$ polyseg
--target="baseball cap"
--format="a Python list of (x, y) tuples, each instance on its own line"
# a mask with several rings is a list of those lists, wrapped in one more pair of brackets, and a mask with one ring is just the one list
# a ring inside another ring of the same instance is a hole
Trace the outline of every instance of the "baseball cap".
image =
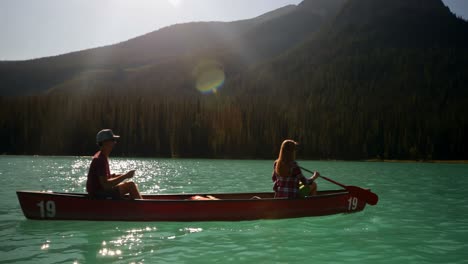
[(114, 140), (120, 138), (120, 136), (119, 135), (115, 135), (111, 129), (104, 129), (100, 131), (99, 131), (96, 136), (96, 142), (99, 143), (103, 142), (107, 140)]

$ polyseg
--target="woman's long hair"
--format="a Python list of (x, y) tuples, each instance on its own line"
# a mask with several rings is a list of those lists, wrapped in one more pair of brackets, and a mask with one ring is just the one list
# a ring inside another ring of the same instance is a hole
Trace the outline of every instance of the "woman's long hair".
[(296, 149), (296, 145), (299, 144), (293, 140), (288, 139), (283, 141), (279, 154), (279, 156), (276, 162), (275, 172), (279, 175), (283, 177), (287, 177), (291, 176), (291, 162), (295, 160)]

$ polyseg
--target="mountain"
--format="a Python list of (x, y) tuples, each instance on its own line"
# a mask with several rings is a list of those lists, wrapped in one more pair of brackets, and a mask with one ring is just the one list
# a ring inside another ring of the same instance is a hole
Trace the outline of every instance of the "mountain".
[[(456, 55), (464, 55), (468, 46), (468, 22), (454, 16), (446, 6), (439, 0), (412, 1), (398, 0), (393, 1), (377, 0), (349, 0), (345, 5), (335, 19), (317, 34), (306, 41), (276, 58), (270, 63), (263, 64), (264, 71), (274, 71), (278, 79), (298, 75), (297, 68), (311, 72), (326, 65), (352, 57), (367, 57), (371, 59), (377, 59), (368, 55), (373, 52), (393, 51), (398, 56), (407, 51), (419, 52), (423, 51), (432, 52), (439, 51), (441, 56)], [(391, 66), (391, 61), (381, 60), (380, 64)], [(363, 70), (362, 74), (373, 77), (368, 70)], [(294, 65), (288, 72), (286, 65)], [(460, 52), (460, 54), (450, 54), (449, 51)], [(365, 67), (370, 65), (363, 64), (359, 67)], [(345, 64), (336, 64), (337, 68)], [(401, 76), (396, 72), (394, 76)], [(460, 61), (456, 57), (454, 61)], [(304, 75), (299, 76), (303, 79)]]
[[(334, 141), (324, 144), (319, 153), (340, 153), (341, 157), (369, 156), (373, 157), (394, 158), (434, 157), (434, 153), (446, 158), (455, 158), (466, 155), (467, 142), (462, 135), (467, 134), (467, 119), (460, 116), (468, 111), (468, 22), (455, 17), (440, 0), (421, 1), (413, 0), (349, 0), (334, 20), (307, 41), (272, 60), (259, 66), (246, 77), (243, 93), (254, 94), (266, 94), (280, 99), (289, 98), (292, 103), (299, 98), (314, 113), (321, 113), (314, 123), (315, 127), (334, 127), (332, 131), (325, 130)], [(316, 140), (321, 137), (321, 132), (305, 137), (306, 143), (319, 144)]]
[[(219, 61), (229, 73), (233, 74), (248, 66), (276, 56), (303, 41), (312, 33), (316, 32), (328, 18), (333, 16), (344, 2), (344, 0), (323, 1), (307, 0), (298, 6), (290, 5), (252, 19), (232, 22), (202, 22), (173, 25), (115, 45), (30, 61), (0, 62), (0, 79), (1, 95), (30, 95), (50, 92), (57, 93), (86, 93), (92, 91), (109, 91), (106, 87), (120, 86), (115, 91), (123, 91), (130, 86), (142, 91), (148, 91), (149, 87), (161, 86), (160, 79), (167, 80), (165, 91), (180, 89), (179, 78), (190, 80), (192, 71), (198, 61), (205, 58)], [(135, 78), (146, 79), (146, 87), (135, 86)], [(172, 83), (167, 77), (168, 71), (178, 75)], [(160, 76), (159, 69), (163, 69), (164, 76), (153, 78), (155, 74)]]
[[(439, 0), (305, 0), (297, 6), (289, 6), (253, 19), (227, 23), (209, 22), (174, 25), (116, 45), (32, 61), (0, 63), (0, 83), (3, 95), (43, 94), (35, 97), (0, 97), (0, 153), (85, 155), (95, 146), (93, 141), (68, 140), (92, 138), (101, 127), (111, 127), (132, 139), (119, 144), (117, 155), (200, 157), (269, 158), (277, 155), (280, 141), (291, 137), (301, 142), (300, 157), (312, 159), (468, 159), (468, 63), (468, 22), (458, 18)], [(209, 87), (223, 86), (209, 97), (194, 88), (199, 82)]]

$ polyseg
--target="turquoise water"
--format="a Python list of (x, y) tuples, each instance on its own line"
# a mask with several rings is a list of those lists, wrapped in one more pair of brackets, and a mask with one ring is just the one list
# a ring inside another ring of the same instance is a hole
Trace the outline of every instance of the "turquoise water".
[[(0, 160), (0, 253), (0, 263), (468, 263), (468, 164), (440, 164), (300, 161), (301, 165), (345, 184), (370, 188), (379, 195), (380, 200), (377, 206), (369, 206), (362, 212), (353, 214), (278, 220), (267, 220), (236, 222), (99, 222), (73, 221), (32, 221), (24, 218), (15, 194), (16, 190), (47, 190), (83, 193), (90, 157), (16, 157), (2, 156)], [(111, 172), (121, 172), (131, 169), (137, 169), (134, 180), (145, 193), (263, 192), (271, 190), (272, 161), (143, 159), (138, 158), (120, 159), (111, 157)], [(331, 184), (319, 179), (319, 189), (337, 189)]]

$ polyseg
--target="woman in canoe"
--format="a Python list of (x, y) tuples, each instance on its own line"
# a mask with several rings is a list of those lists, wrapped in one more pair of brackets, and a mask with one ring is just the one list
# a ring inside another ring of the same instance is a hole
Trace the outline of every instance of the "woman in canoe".
[(296, 157), (296, 150), (298, 143), (292, 140), (284, 140), (281, 146), (278, 159), (274, 163), (274, 169), (272, 177), (274, 184), (273, 190), (275, 191), (275, 198), (285, 197), (290, 198), (296, 198), (300, 197), (299, 192), (299, 182), (302, 182), (306, 188), (309, 187), (310, 191), (305, 195), (316, 195), (317, 186), (314, 180), (321, 175), (316, 171), (311, 178), (307, 178), (303, 175), (297, 162), (295, 161)]
[(122, 198), (128, 193), (131, 199), (143, 199), (135, 183), (130, 181), (124, 182), (124, 181), (133, 177), (135, 171), (132, 170), (124, 174), (111, 174), (109, 167), (108, 158), (117, 140), (121, 136), (114, 135), (111, 129), (105, 129), (100, 131), (99, 131), (96, 137), (97, 144), (99, 145), (100, 149), (93, 157), (88, 174), (86, 188), (89, 195), (96, 198), (105, 198), (109, 197), (116, 198)]

